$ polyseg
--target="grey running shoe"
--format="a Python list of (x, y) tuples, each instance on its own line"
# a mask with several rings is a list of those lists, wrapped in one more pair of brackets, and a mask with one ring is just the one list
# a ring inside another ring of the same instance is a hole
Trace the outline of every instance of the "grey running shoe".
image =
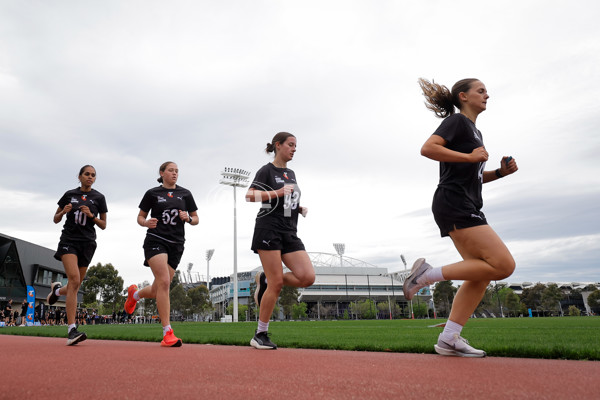
[(469, 345), (468, 341), (456, 333), (450, 342), (442, 340), (441, 333), (438, 339), (438, 343), (434, 347), (435, 351), (440, 355), (464, 357), (481, 358), (486, 356), (485, 351), (476, 349)]
[(266, 332), (259, 332), (261, 333), (256, 332), (253, 338), (250, 342), (251, 346), (252, 346), (257, 349), (277, 349), (277, 345), (271, 342), (269, 336), (270, 335)]
[(424, 258), (419, 258), (414, 262), (410, 275), (406, 279), (403, 286), (403, 290), (405, 299), (411, 300), (416, 293), (422, 288), (429, 285), (423, 278), (422, 280), (422, 275), (432, 268), (429, 264), (426, 263)]
[(83, 341), (87, 339), (87, 335), (83, 332), (80, 332), (76, 329), (78, 328), (74, 328), (69, 331), (67, 345), (69, 346), (74, 345)]
[(255, 303), (260, 307), (263, 295), (267, 287), (266, 274), (265, 276), (264, 272), (261, 272), (256, 274), (255, 278), (256, 282), (256, 287), (254, 295)]
[(55, 293), (56, 289), (62, 287), (62, 284), (59, 282), (55, 282), (51, 284), (51, 287), (50, 292), (47, 297), (47, 301), (49, 305), (52, 305), (56, 303), (59, 297)]

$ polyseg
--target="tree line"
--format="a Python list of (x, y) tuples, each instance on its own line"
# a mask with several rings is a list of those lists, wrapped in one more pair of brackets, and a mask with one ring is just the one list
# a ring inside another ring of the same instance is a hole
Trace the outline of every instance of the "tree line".
[[(555, 284), (546, 285), (539, 283), (525, 290), (519, 295), (504, 284), (490, 284), (475, 312), (478, 316), (528, 316), (530, 308), (535, 316), (572, 315), (580, 315), (581, 311), (576, 305), (582, 304), (582, 292), (589, 292), (588, 303), (595, 314), (600, 313), (600, 291), (592, 284), (582, 289), (562, 290)], [(419, 301), (419, 296), (403, 308), (394, 301), (386, 302), (376, 302), (370, 299), (352, 302), (344, 311), (335, 310), (335, 305), (320, 303), (310, 309), (307, 304), (299, 301), (299, 292), (297, 288), (283, 287), (273, 314), (273, 319), (294, 319), (317, 318), (372, 319), (391, 314), (394, 318), (401, 317), (411, 317), (411, 313), (417, 318), (433, 316), (433, 312), (425, 301)], [(86, 278), (81, 287), (84, 293), (82, 307), (96, 309), (102, 315), (108, 315), (122, 310), (127, 294), (123, 280), (112, 264), (104, 264), (98, 263), (88, 269)], [(197, 317), (204, 319), (214, 311), (207, 288), (203, 285), (186, 289), (179, 278), (178, 270), (170, 286), (171, 309), (175, 321), (178, 317), (188, 320)], [(433, 289), (433, 300), (437, 317), (448, 317), (457, 289), (450, 280), (436, 283)], [(250, 283), (250, 295), (248, 305), (238, 305), (238, 321), (257, 320), (258, 308), (254, 302), (255, 282)], [(138, 306), (139, 312), (147, 316), (158, 314), (155, 299), (143, 299)], [(223, 312), (230, 315), (234, 312), (231, 302)], [(141, 288), (150, 285), (147, 281), (137, 285)]]
[[(581, 289), (562, 290), (554, 283), (546, 285), (539, 283), (529, 288), (525, 288), (520, 295), (504, 284), (490, 284), (475, 312), (478, 316), (529, 316), (529, 309), (536, 316), (580, 315), (582, 311), (577, 305), (583, 306), (583, 292), (590, 292), (587, 303), (595, 314), (600, 313), (600, 292), (595, 285), (589, 285)], [(458, 289), (452, 285), (452, 281), (443, 281), (436, 284), (433, 290), (433, 298), (438, 316), (448, 316), (454, 296)], [(564, 307), (568, 308), (565, 313)]]

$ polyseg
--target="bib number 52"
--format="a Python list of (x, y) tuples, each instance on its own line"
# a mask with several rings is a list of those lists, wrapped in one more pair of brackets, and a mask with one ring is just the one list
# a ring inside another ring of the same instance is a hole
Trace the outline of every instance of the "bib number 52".
[(167, 210), (163, 211), (162, 216), (162, 222), (166, 225), (175, 225), (177, 224), (177, 220), (175, 219), (179, 217), (179, 212), (176, 208), (171, 210)]

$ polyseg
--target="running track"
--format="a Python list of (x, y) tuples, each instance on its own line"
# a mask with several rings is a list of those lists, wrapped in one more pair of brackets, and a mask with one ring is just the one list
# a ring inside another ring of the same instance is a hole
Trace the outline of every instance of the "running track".
[(261, 351), (246, 347), (184, 344), (182, 348), (161, 348), (158, 343), (94, 340), (88, 340), (74, 347), (65, 347), (66, 339), (0, 335), (0, 358), (2, 386), (0, 399), (76, 399), (80, 400), (111, 399), (263, 399), (445, 399), (600, 399), (600, 362), (503, 358), (466, 359), (433, 355), (292, 349)]

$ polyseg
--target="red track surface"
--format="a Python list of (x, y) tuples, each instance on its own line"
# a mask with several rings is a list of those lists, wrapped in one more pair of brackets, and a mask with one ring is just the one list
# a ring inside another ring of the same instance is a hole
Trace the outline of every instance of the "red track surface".
[(467, 359), (432, 355), (291, 349), (261, 351), (248, 347), (199, 345), (184, 344), (182, 348), (161, 348), (158, 343), (90, 340), (68, 348), (64, 339), (0, 335), (0, 357), (3, 382), (0, 399), (92, 400), (97, 399), (276, 399), (462, 399), (600, 399), (600, 362), (503, 358)]

